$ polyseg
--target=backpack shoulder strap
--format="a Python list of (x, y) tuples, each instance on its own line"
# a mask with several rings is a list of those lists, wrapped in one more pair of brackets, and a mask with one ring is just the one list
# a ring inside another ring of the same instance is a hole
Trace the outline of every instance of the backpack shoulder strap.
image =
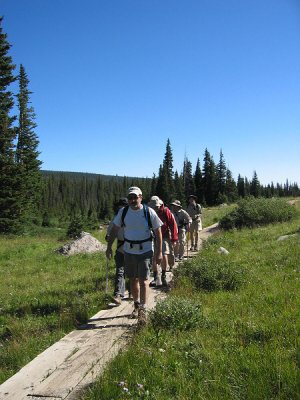
[(150, 215), (149, 208), (147, 205), (143, 204), (143, 207), (144, 215), (148, 223), (149, 230), (150, 229), (152, 229), (152, 223)]
[(122, 212), (121, 219), (121, 227), (124, 227), (125, 226), (124, 219), (125, 221), (125, 217), (128, 211), (129, 206), (125, 206)]

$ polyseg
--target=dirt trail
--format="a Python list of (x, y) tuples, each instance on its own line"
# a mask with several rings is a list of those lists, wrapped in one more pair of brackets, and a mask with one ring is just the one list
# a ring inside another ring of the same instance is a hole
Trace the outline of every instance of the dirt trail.
[[(102, 310), (92, 317), (87, 323), (69, 334), (47, 349), (0, 386), (0, 400), (63, 400), (73, 400), (102, 373), (108, 361), (114, 358), (120, 349), (124, 348), (133, 334), (137, 320), (128, 318), (133, 308), (132, 301), (123, 301), (119, 307)], [(150, 289), (149, 300), (149, 308), (153, 309), (158, 299), (165, 297), (167, 293), (154, 289)], [(205, 240), (218, 230), (216, 223), (210, 227), (203, 229), (200, 234), (200, 239)], [(167, 280), (172, 280), (172, 272), (167, 272)], [(190, 257), (196, 253), (189, 253)]]

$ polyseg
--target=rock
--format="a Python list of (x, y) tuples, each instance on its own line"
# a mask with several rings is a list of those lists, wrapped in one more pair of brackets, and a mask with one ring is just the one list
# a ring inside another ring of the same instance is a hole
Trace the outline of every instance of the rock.
[(288, 235), (285, 235), (281, 236), (276, 240), (279, 241), (283, 241), (289, 239), (289, 238), (297, 236), (297, 234), (292, 234)]
[(221, 247), (217, 250), (219, 254), (223, 254), (228, 255), (229, 253), (229, 251), (223, 247)]
[(82, 253), (92, 253), (101, 251), (105, 253), (107, 246), (101, 243), (89, 233), (85, 232), (81, 232), (80, 236), (77, 239), (70, 243), (66, 244), (60, 248), (56, 250), (58, 252), (64, 255), (70, 255)]

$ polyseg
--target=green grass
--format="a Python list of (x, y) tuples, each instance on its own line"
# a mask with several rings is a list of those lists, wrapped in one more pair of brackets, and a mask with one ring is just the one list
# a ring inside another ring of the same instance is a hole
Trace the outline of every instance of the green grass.
[[(56, 229), (41, 229), (38, 236), (9, 237), (0, 236), (0, 373), (0, 383), (7, 379), (38, 354), (80, 324), (84, 322), (106, 304), (105, 297), (105, 282), (106, 260), (104, 253), (78, 255), (67, 257), (57, 254), (54, 250), (70, 240), (64, 238), (64, 232)], [(114, 276), (113, 261), (110, 265), (110, 283)], [(98, 239), (103, 240), (104, 232), (94, 233)]]
[[(210, 240), (199, 257), (198, 262), (206, 258), (218, 263), (217, 249), (222, 245), (231, 253), (222, 256), (229, 265), (239, 266), (244, 276), (241, 284), (233, 290), (225, 290), (218, 285), (210, 290), (203, 290), (187, 277), (179, 276), (174, 289), (170, 294), (170, 298), (193, 300), (197, 308), (201, 305), (202, 324), (195, 324), (194, 329), (179, 330), (174, 327), (174, 318), (166, 320), (161, 324), (150, 325), (135, 336), (129, 348), (118, 356), (112, 362), (103, 375), (84, 397), (85, 400), (108, 399), (169, 399), (188, 400), (192, 399), (219, 400), (234, 399), (263, 400), (280, 399), (300, 399), (300, 297), (299, 293), (300, 281), (300, 249), (299, 236), (292, 237), (285, 241), (277, 242), (278, 237), (299, 230), (300, 216), (295, 221), (275, 224), (253, 229), (244, 229), (219, 234)], [(160, 306), (158, 318), (164, 317)], [(188, 306), (188, 312), (183, 311), (186, 316), (192, 312)], [(197, 263), (196, 259), (184, 267)]]
[(217, 222), (226, 215), (232, 211), (236, 208), (236, 207), (235, 203), (231, 205), (223, 205), (221, 206), (204, 208), (202, 211), (202, 217), (203, 227), (207, 227)]

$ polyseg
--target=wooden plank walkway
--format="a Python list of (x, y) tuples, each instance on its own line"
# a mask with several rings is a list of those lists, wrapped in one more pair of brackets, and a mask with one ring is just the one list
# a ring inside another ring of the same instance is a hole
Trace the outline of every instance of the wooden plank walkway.
[[(80, 326), (78, 330), (73, 331), (47, 349), (0, 386), (0, 400), (7, 400), (65, 400), (75, 400), (83, 390), (87, 388), (104, 369), (105, 365), (116, 356), (118, 352), (127, 345), (129, 338), (133, 336), (137, 320), (129, 318), (133, 308), (133, 301), (123, 301), (120, 306), (100, 311), (89, 320), (87, 324)], [(162, 290), (150, 288), (149, 299), (149, 309), (153, 309), (158, 299), (164, 298), (167, 294)], [(202, 230), (200, 234), (201, 239), (205, 240), (217, 230), (217, 224)], [(172, 273), (168, 272), (166, 277), (169, 282), (172, 278)], [(197, 255), (190, 252), (189, 256)]]

